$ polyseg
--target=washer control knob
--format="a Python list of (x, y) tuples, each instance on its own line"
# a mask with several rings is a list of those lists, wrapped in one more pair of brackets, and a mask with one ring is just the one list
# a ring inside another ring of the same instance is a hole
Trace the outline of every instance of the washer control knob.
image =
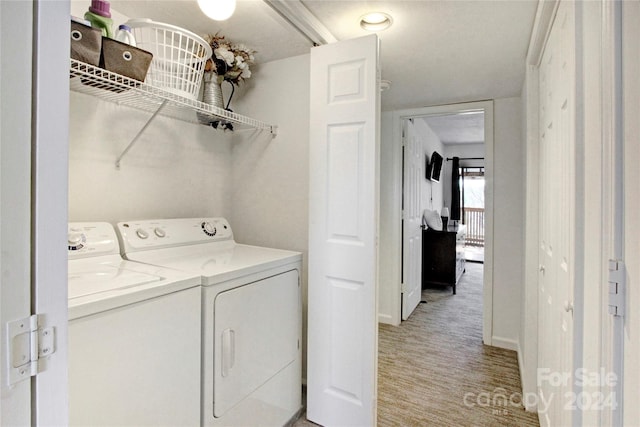
[(84, 234), (80, 233), (72, 233), (68, 234), (68, 250), (74, 251), (82, 249), (84, 247), (84, 243), (86, 239)]
[(82, 242), (83, 238), (83, 235), (80, 233), (73, 233), (68, 235), (68, 244), (71, 245), (76, 245)]
[(166, 232), (161, 228), (160, 227), (156, 227), (154, 230), (155, 235), (160, 238), (164, 238), (166, 236)]
[(143, 229), (140, 228), (136, 230), (136, 235), (141, 239), (147, 239), (149, 236), (149, 234)]
[(201, 222), (201, 227), (206, 235), (211, 236), (215, 236), (217, 232), (217, 231), (216, 227), (209, 222)]

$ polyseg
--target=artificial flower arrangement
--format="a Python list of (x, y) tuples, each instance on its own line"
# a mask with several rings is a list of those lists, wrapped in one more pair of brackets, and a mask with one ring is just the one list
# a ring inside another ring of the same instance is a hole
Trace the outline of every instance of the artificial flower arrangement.
[(226, 80), (234, 85), (239, 85), (240, 82), (251, 77), (251, 72), (250, 67), (254, 62), (254, 57), (255, 51), (242, 44), (236, 44), (228, 41), (222, 36), (217, 33), (213, 35), (209, 34), (205, 38), (213, 50), (212, 58), (208, 60), (205, 66), (205, 72), (216, 73), (219, 84)]

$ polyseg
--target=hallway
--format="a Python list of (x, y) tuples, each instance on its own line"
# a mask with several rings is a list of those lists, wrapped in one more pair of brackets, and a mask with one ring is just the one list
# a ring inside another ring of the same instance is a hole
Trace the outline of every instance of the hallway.
[(537, 415), (525, 412), (520, 403), (522, 399), (516, 352), (482, 345), (482, 264), (467, 263), (467, 270), (458, 286), (458, 293), (454, 296), (449, 288), (423, 290), (422, 299), (429, 302), (420, 304), (408, 320), (398, 327), (380, 324), (379, 335), (378, 426), (538, 426)]

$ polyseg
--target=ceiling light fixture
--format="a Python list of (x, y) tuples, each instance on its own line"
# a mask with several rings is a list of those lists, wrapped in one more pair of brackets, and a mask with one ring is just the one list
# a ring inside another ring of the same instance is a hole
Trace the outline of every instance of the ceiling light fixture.
[(384, 30), (390, 27), (393, 21), (390, 15), (380, 12), (373, 12), (362, 16), (360, 19), (360, 26), (365, 30), (375, 32)]
[(235, 10), (236, 6), (236, 0), (196, 0), (201, 10), (205, 15), (214, 20), (221, 21), (226, 20), (232, 16)]

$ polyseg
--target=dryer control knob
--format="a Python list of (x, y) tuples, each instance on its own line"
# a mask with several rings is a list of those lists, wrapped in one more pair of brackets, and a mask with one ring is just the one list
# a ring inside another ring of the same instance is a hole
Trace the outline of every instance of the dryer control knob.
[(162, 229), (158, 227), (157, 226), (154, 230), (155, 235), (160, 238), (164, 238), (166, 236), (166, 232)]
[(140, 228), (136, 230), (136, 235), (141, 239), (147, 239), (149, 236), (149, 234), (144, 230)]
[(209, 236), (215, 236), (217, 232), (217, 230), (215, 226), (208, 222), (202, 222), (201, 227), (203, 229), (204, 233), (208, 235)]

